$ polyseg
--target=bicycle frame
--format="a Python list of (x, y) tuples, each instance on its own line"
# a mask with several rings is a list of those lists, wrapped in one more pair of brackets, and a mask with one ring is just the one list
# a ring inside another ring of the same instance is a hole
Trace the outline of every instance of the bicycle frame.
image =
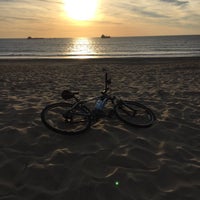
[[(106, 104), (109, 100), (114, 104), (115, 104), (114, 100), (117, 98), (114, 96), (113, 97), (109, 95), (106, 94), (108, 93), (103, 93), (102, 95), (94, 97), (89, 98), (85, 100), (78, 100), (76, 97), (76, 102), (74, 103), (73, 104), (70, 110), (74, 109), (76, 106), (80, 105), (84, 105), (89, 102), (94, 101), (96, 101), (96, 104), (99, 99), (103, 99), (104, 100), (103, 107), (100, 109), (98, 110), (103, 110)], [(97, 109), (94, 108), (91, 112)]]

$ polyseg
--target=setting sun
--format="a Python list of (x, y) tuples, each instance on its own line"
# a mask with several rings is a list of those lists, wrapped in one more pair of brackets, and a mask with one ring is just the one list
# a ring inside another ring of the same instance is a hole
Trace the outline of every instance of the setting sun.
[(65, 9), (67, 13), (67, 15), (71, 18), (75, 20), (81, 20), (81, 21), (85, 20), (89, 20), (94, 18), (95, 17), (98, 4), (98, 1), (100, 0), (64, 0)]

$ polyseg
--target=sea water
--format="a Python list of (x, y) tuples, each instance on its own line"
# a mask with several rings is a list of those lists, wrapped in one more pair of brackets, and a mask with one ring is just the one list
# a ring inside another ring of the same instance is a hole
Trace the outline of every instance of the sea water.
[(0, 39), (0, 59), (3, 58), (107, 58), (130, 57), (187, 57), (200, 56), (200, 35), (190, 35), (186, 36), (166, 36), (132, 37), (114, 37), (102, 39), (103, 38), (48, 38), (16, 39)]

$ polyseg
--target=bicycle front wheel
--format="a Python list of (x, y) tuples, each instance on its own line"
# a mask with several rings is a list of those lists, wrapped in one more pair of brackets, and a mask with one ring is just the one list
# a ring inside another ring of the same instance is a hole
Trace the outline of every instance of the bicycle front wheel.
[(90, 115), (90, 111), (85, 106), (81, 105), (77, 105), (75, 108), (71, 109), (72, 108), (72, 104), (66, 103), (55, 103), (45, 107), (42, 112), (41, 115), (42, 122), (50, 129), (60, 134), (76, 134), (81, 133), (89, 128), (91, 123)]
[(138, 103), (139, 102), (127, 101), (120, 101), (115, 107), (115, 111), (118, 118), (124, 122), (134, 126), (141, 127), (147, 127), (152, 125), (155, 120), (155, 116), (151, 110), (142, 104)]

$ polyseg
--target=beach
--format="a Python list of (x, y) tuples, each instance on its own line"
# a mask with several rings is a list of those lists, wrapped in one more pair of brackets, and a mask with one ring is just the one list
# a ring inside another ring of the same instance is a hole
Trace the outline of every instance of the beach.
[[(198, 200), (200, 195), (200, 77), (200, 57), (166, 58), (138, 58), (106, 59), (0, 59), (0, 66), (0, 150), (0, 199), (13, 200), (58, 200), (62, 199), (79, 200), (170, 200)], [(77, 136), (68, 136), (60, 135), (50, 130), (41, 122), (40, 113), (45, 106), (52, 103), (62, 102), (61, 92), (66, 89), (78, 91), (81, 99), (99, 95), (104, 86), (104, 72), (106, 68), (112, 79), (111, 92), (122, 99), (137, 101), (152, 109), (156, 116), (156, 122), (149, 128), (136, 128), (122, 122), (116, 117), (101, 119), (84, 133)]]

